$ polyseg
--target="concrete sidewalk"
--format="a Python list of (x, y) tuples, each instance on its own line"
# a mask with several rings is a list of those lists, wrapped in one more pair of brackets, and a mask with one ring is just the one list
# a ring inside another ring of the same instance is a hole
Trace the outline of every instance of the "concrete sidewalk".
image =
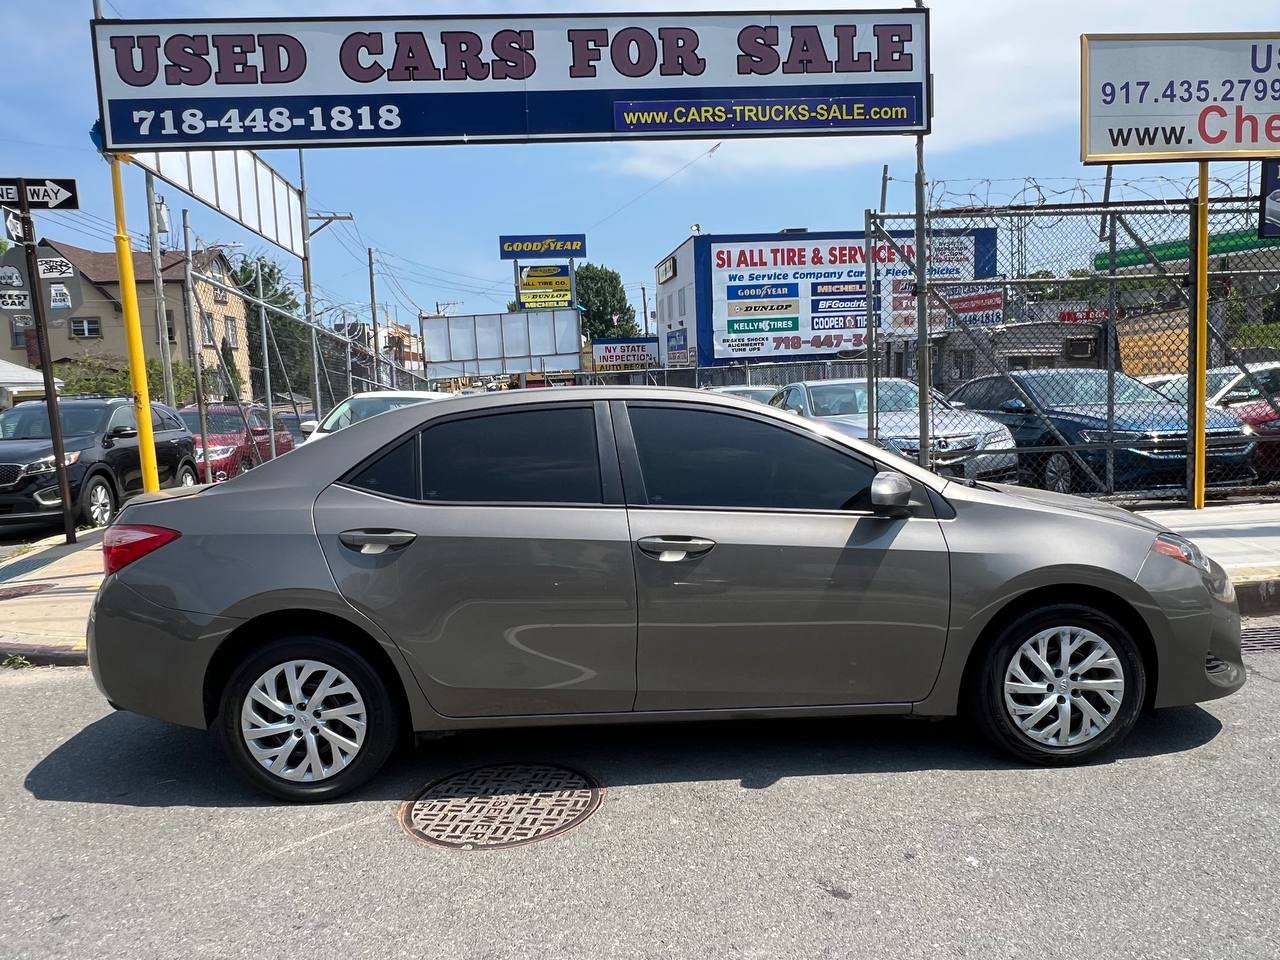
[(85, 627), (92, 601), (103, 576), (101, 529), (81, 532), (76, 545), (65, 545), (62, 533), (37, 543), (33, 551), (0, 564), (0, 661), (11, 656), (21, 656), (36, 664), (82, 664), (86, 662)]
[[(66, 546), (60, 535), (43, 540), (32, 553), (0, 563), (0, 660), (17, 654), (36, 664), (82, 664), (86, 661), (85, 624), (94, 595), (102, 579), (101, 530), (83, 533), (77, 546)], [(1229, 571), (1236, 585), (1241, 611), (1245, 616), (1264, 616), (1280, 612), (1280, 504), (1215, 505), (1198, 512), (1182, 509), (1143, 511), (1148, 516), (1192, 539)]]

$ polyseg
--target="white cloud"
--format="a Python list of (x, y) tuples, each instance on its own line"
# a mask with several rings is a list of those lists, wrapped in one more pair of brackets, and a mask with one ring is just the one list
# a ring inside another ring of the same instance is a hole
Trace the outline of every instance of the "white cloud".
[[(934, 75), (935, 117), (927, 148), (931, 155), (982, 145), (1014, 144), (1019, 136), (1075, 126), (1079, 120), (1079, 35), (1088, 32), (1159, 32), (1274, 28), (1275, 0), (1206, 5), (1198, 0), (1163, 0), (1158, 4), (1128, 0), (1053, 0), (943, 0), (931, 7), (932, 71)], [(770, 170), (809, 170), (882, 162), (912, 153), (912, 138), (834, 137), (727, 141), (711, 162), (694, 164), (684, 176), (738, 174)], [(660, 178), (707, 148), (705, 143), (657, 142), (631, 145), (617, 160), (612, 169), (646, 178)], [(813, 2), (784, 3), (776, 7), (813, 9)]]

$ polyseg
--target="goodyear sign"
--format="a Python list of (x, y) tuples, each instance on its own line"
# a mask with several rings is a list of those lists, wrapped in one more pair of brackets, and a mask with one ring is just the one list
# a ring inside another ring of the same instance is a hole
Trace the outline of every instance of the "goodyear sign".
[(583, 258), (586, 254), (585, 234), (568, 234), (566, 235), (522, 235), (500, 236), (500, 258), (506, 260), (563, 259)]

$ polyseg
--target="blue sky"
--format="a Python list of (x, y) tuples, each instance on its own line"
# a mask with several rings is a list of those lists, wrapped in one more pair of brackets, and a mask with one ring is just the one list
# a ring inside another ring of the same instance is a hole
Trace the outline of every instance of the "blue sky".
[[(365, 246), (379, 249), (379, 297), (406, 319), (440, 301), (461, 302), (454, 312), (501, 311), (510, 293), (510, 268), (496, 257), (499, 233), (588, 232), (589, 259), (619, 269), (639, 315), (641, 285), (653, 286), (653, 265), (700, 224), (704, 232), (747, 232), (801, 226), (816, 230), (858, 229), (866, 207), (878, 204), (881, 164), (891, 165), (890, 209), (910, 209), (913, 142), (907, 138), (832, 138), (819, 141), (729, 141), (708, 157), (713, 141), (631, 144), (529, 145), (313, 150), (306, 155), (311, 207), (353, 213), (355, 225), (329, 228), (315, 239), (313, 250), (318, 294), (327, 301), (368, 305)], [(1077, 181), (1097, 196), (1101, 171), (1078, 162), (1078, 37), (1081, 32), (1275, 30), (1275, 0), (1238, 0), (1232, 4), (1138, 0), (940, 0), (931, 5), (936, 108), (934, 132), (926, 141), (928, 173), (936, 196), (955, 203), (974, 198), (1001, 200), (1025, 192), (1029, 176), (1046, 190), (1079, 196)], [(69, 176), (80, 179), (82, 213), (40, 217), (42, 235), (101, 250), (111, 249), (109, 172), (87, 139), (96, 111), (88, 27), (92, 0), (11, 0), (6, 4), (5, 121), (0, 127), (0, 169), (4, 175)], [(354, 5), (366, 14), (679, 10), (672, 3), (437, 3), (426, 0), (309, 0), (104, 0), (106, 14), (128, 17), (348, 15)], [(244, 252), (275, 251), (248, 232), (162, 185), (172, 211), (190, 205), (194, 229), (204, 242), (242, 242)], [(1192, 167), (1131, 166), (1117, 174), (1129, 195), (1181, 193)], [(131, 231), (147, 229), (141, 174), (130, 170), (126, 183)], [(816, 0), (798, 3), (730, 4), (711, 1), (694, 4), (697, 9), (836, 6)], [(265, 154), (285, 175), (296, 176), (294, 154)], [(280, 251), (279, 259), (289, 274), (301, 273), (296, 260)]]

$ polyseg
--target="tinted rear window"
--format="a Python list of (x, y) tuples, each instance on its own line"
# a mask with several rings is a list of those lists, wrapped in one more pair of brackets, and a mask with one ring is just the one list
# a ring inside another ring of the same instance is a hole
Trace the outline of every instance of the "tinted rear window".
[(423, 500), (430, 501), (525, 503), (598, 503), (602, 500), (593, 410), (586, 408), (563, 408), (506, 413), (460, 419), (431, 427), (423, 432)]

